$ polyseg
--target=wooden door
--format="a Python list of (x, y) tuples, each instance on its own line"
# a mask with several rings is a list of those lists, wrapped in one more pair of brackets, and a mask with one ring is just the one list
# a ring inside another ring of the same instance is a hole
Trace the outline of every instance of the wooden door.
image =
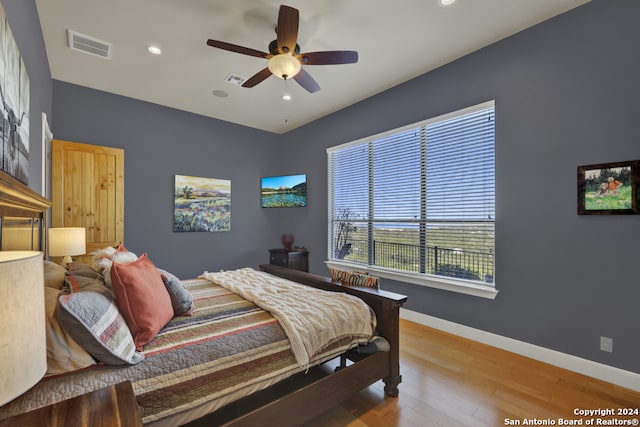
[[(87, 235), (87, 254), (98, 249), (123, 243), (124, 237), (124, 150), (120, 149), (58, 140), (52, 140), (52, 227), (85, 227)], [(87, 255), (76, 257), (78, 262), (90, 263), (91, 257)]]

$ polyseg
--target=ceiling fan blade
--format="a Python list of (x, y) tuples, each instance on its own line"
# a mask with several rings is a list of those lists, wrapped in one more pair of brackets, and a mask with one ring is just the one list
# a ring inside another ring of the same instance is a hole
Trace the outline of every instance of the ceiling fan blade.
[(300, 62), (304, 65), (324, 65), (343, 64), (358, 63), (358, 51), (320, 51), (318, 52), (311, 52), (298, 55)]
[(250, 88), (255, 86), (263, 81), (267, 78), (272, 74), (268, 67), (265, 68), (254, 75), (242, 84), (243, 87), (247, 87)]
[(320, 87), (316, 81), (302, 68), (293, 78), (305, 89), (310, 93), (314, 93), (320, 90)]
[(284, 53), (293, 52), (296, 47), (299, 22), (299, 11), (296, 9), (285, 5), (281, 5), (279, 11), (277, 27), (277, 45), (280, 53)]
[(269, 58), (273, 55), (263, 52), (249, 48), (233, 44), (215, 40), (209, 39), (207, 41), (207, 45), (229, 51), (256, 57), (265, 58)]

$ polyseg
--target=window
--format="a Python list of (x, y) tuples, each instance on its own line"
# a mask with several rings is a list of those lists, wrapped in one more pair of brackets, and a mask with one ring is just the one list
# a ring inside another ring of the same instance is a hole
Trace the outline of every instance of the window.
[(495, 297), (494, 279), (495, 205), (495, 126), (494, 101), (486, 103), (381, 134), (328, 149), (329, 203), (328, 265), (345, 266), (374, 272), (381, 276), (483, 296)]

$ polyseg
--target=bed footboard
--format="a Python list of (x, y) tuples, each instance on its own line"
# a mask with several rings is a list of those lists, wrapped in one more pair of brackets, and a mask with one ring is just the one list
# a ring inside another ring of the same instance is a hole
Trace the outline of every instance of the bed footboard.
[(332, 281), (327, 277), (316, 275), (269, 264), (261, 264), (260, 269), (265, 272), (310, 286), (328, 291), (343, 292), (359, 297), (373, 309), (377, 317), (377, 333), (388, 341), (390, 345), (388, 373), (383, 379), (385, 386), (385, 394), (394, 397), (398, 395), (398, 386), (402, 380), (399, 363), (399, 309), (407, 300), (406, 296), (382, 290), (363, 288), (347, 287)]

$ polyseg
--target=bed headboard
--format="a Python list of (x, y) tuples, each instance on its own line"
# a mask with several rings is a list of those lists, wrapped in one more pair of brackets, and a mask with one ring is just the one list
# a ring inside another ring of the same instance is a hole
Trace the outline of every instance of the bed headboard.
[(4, 172), (0, 171), (0, 250), (32, 250), (46, 252), (46, 214), (51, 202), (22, 183)]

